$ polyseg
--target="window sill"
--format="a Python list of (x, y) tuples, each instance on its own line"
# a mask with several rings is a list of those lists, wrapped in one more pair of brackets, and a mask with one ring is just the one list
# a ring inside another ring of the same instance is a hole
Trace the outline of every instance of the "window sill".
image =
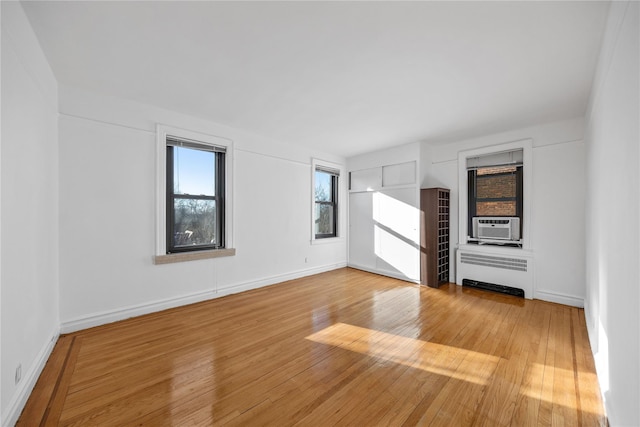
[(329, 244), (340, 243), (344, 242), (344, 238), (340, 237), (332, 237), (328, 238), (312, 239), (311, 242), (312, 245), (323, 244)]
[(222, 249), (199, 251), (159, 255), (154, 256), (154, 263), (156, 265), (173, 263), (184, 262), (230, 256), (235, 256), (236, 252), (236, 248), (230, 248), (228, 249)]

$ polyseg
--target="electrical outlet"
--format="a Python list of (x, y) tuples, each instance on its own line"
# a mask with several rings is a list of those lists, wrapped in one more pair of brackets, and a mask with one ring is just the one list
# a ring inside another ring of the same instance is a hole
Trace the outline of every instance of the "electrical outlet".
[(15, 371), (15, 383), (16, 385), (20, 382), (21, 378), (21, 364), (18, 364)]
[(305, 263), (308, 263), (308, 259), (309, 258), (305, 257)]

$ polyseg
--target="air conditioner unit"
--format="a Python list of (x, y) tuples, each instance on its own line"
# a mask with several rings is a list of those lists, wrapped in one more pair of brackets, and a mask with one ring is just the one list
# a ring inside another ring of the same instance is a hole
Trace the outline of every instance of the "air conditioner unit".
[(520, 218), (516, 217), (473, 217), (473, 238), (480, 239), (499, 240), (516, 241), (520, 240)]

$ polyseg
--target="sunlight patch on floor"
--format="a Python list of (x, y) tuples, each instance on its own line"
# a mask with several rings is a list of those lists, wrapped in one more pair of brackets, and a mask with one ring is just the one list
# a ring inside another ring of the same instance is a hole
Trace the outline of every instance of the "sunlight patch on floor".
[(360, 327), (343, 323), (336, 323), (305, 338), (321, 344), (329, 345), (386, 361), (403, 365), (435, 374), (482, 385), (486, 385), (495, 367), (498, 363), (499, 357), (489, 355), (459, 348), (420, 340)]
[[(575, 378), (573, 370), (550, 366), (539, 363), (533, 363), (528, 370), (527, 378), (524, 379), (520, 392), (526, 396), (532, 398), (552, 404), (559, 404), (572, 409), (576, 409), (575, 390)], [(581, 371), (577, 374), (585, 381), (592, 382), (596, 381), (595, 374)], [(589, 403), (593, 400), (581, 395), (583, 401)], [(582, 408), (582, 410), (587, 410), (587, 408)]]

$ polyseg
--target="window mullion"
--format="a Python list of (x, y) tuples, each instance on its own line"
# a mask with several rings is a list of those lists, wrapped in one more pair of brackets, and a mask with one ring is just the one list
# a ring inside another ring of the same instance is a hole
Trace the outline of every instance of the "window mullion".
[(172, 194), (172, 195), (175, 199), (196, 200), (216, 200), (216, 196), (199, 195), (183, 194)]

